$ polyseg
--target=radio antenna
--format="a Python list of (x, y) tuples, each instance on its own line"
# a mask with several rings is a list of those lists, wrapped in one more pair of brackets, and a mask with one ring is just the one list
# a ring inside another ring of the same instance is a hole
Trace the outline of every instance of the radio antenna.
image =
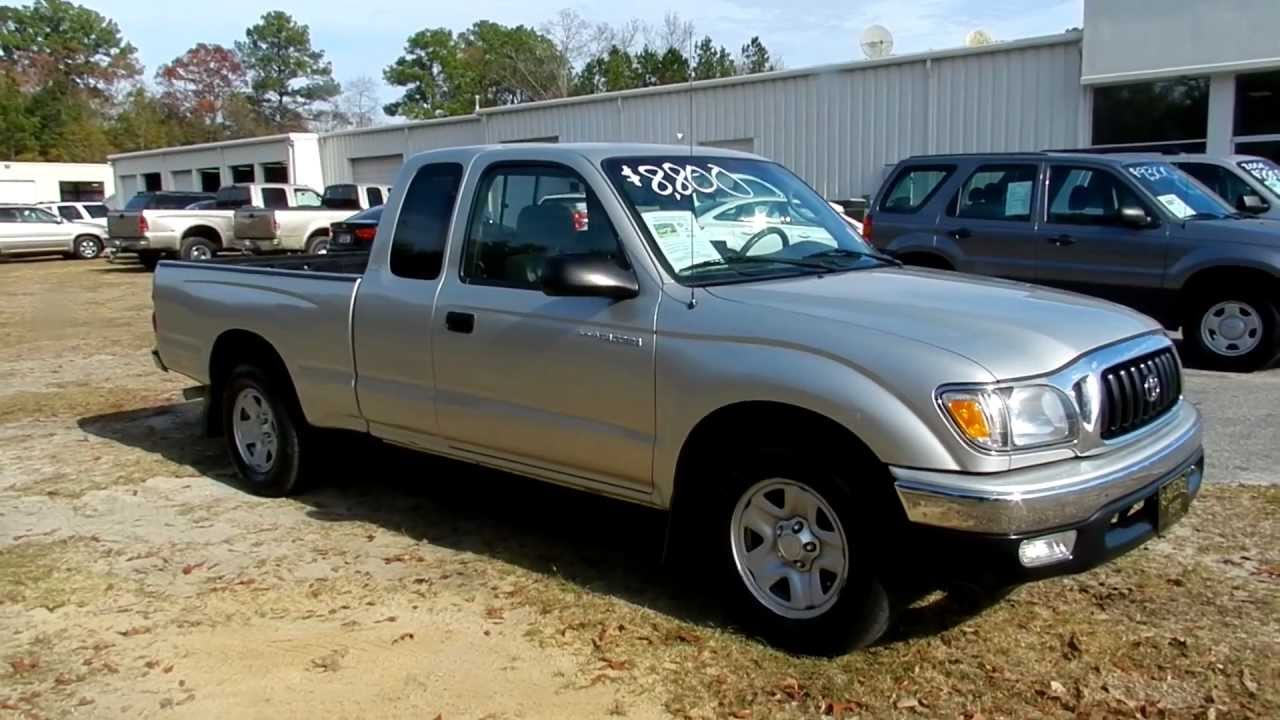
[[(687, 66), (689, 109), (688, 118), (689, 126), (687, 132), (689, 151), (689, 163), (685, 170), (685, 174), (691, 174), (694, 160), (694, 137), (695, 115), (694, 88), (694, 75), (693, 71), (695, 59), (694, 34), (691, 23), (688, 27), (688, 59)], [(695, 196), (696, 191), (690, 181), (690, 192), (689, 203), (691, 208), (689, 222), (690, 262), (692, 263), (695, 256), (694, 227), (697, 222)], [(695, 288), (692, 284), (689, 289), (690, 293), (687, 307), (691, 310), (697, 306), (697, 299), (695, 295)]]

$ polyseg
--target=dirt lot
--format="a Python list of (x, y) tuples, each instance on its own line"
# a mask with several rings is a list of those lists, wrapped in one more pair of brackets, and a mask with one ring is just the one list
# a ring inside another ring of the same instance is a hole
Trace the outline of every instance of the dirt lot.
[(977, 616), (946, 597), (931, 595), (905, 613), (887, 640), (872, 650), (833, 660), (790, 657), (729, 629), (706, 589), (659, 566), (663, 519), (652, 512), (379, 447), (350, 446), (348, 463), (295, 500), (259, 500), (236, 489), (219, 441), (200, 437), (198, 406), (181, 402), (182, 378), (157, 372), (150, 363), (150, 276), (137, 268), (96, 262), (34, 261), (0, 265), (0, 717), (403, 717), (426, 718), (878, 717), (1001, 718), (1058, 717), (1280, 718), (1280, 487), (1274, 486), (1280, 442), (1280, 371), (1243, 378), (1192, 373), (1188, 391), (1209, 417), (1210, 484), (1188, 518), (1166, 537), (1095, 573), (1025, 587)]

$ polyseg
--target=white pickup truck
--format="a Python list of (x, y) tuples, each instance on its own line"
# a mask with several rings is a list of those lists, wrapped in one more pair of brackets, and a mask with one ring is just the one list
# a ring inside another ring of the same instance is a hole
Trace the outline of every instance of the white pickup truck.
[(214, 198), (214, 207), (199, 209), (134, 209), (128, 206), (122, 211), (111, 212), (108, 218), (110, 245), (118, 253), (135, 253), (144, 266), (152, 270), (159, 260), (166, 257), (187, 260), (207, 260), (229, 247), (234, 235), (235, 212), (239, 208), (252, 205), (279, 208), (321, 205), (321, 195), (307, 186), (284, 184), (241, 184), (222, 187)]
[(287, 206), (274, 206), (265, 204), (242, 208), (235, 213), (233, 247), (252, 253), (303, 252), (307, 254), (323, 254), (327, 252), (331, 233), (330, 225), (343, 220), (363, 210), (383, 204), (390, 193), (390, 186), (376, 185), (341, 184), (328, 186), (322, 199), (317, 197), (317, 202)]

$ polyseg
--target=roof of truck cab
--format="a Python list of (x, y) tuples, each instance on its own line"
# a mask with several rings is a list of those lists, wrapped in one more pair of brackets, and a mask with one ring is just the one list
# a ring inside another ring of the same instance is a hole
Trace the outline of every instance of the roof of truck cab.
[(504, 155), (519, 155), (522, 150), (536, 150), (543, 152), (574, 154), (596, 163), (614, 157), (692, 155), (706, 157), (732, 157), (748, 159), (762, 159), (759, 155), (715, 147), (673, 144), (617, 143), (506, 143), (466, 146), (427, 151), (417, 155), (450, 154), (461, 152), (477, 155), (497, 154)]

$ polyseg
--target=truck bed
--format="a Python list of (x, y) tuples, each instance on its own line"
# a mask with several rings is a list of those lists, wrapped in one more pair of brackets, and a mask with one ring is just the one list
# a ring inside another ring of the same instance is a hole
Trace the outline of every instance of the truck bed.
[(361, 430), (365, 428), (356, 402), (350, 317), (357, 287), (368, 258), (366, 253), (343, 253), (331, 255), (259, 257), (227, 257), (204, 261), (162, 261), (155, 270), (153, 292), (157, 351), (164, 366), (205, 383), (210, 382), (210, 367), (220, 342), (225, 339), (229, 348), (255, 338), (271, 346), (284, 361), (307, 419), (320, 426)]

